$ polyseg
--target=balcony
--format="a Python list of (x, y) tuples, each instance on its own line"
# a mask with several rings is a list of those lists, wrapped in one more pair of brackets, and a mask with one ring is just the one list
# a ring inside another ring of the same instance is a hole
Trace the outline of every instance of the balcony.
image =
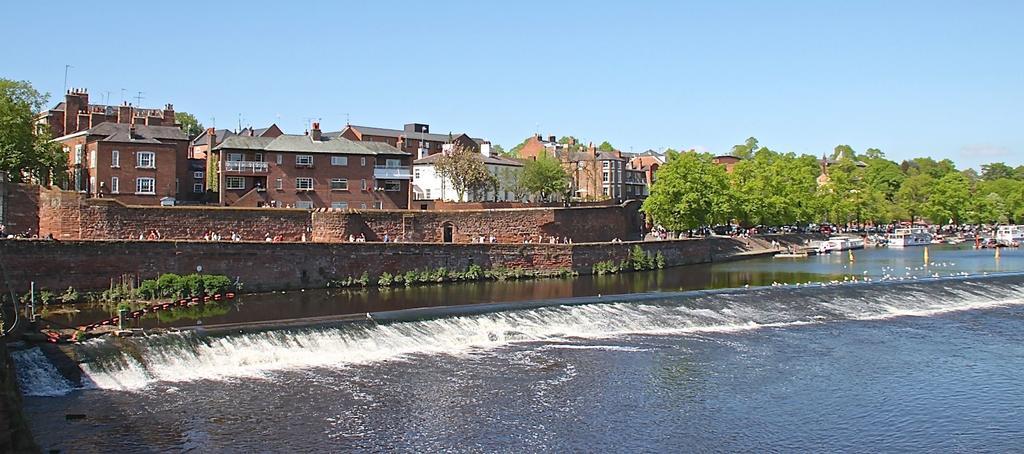
[(225, 172), (242, 173), (255, 174), (268, 172), (268, 163), (260, 161), (226, 161), (224, 164), (224, 168)]
[(388, 166), (376, 165), (374, 168), (374, 179), (412, 179), (412, 168), (409, 166)]

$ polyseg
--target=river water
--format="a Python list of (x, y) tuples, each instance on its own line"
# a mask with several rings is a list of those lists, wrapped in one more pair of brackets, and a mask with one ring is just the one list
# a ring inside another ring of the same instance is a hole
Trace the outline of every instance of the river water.
[[(33, 432), (42, 448), (81, 452), (152, 452), (193, 450), (201, 452), (409, 451), (532, 452), (599, 451), (1016, 451), (1024, 444), (1024, 273), (1024, 253), (1007, 249), (997, 261), (991, 251), (932, 247), (928, 267), (919, 249), (878, 249), (799, 260), (764, 259), (587, 279), (512, 283), (532, 299), (595, 296), (600, 298), (562, 300), (565, 304), (406, 321), (374, 322), (217, 334), (190, 332), (159, 337), (90, 341), (74, 350), (85, 372), (81, 383), (68, 383), (36, 347), (13, 352)], [(338, 305), (349, 304), (350, 293), (304, 293), (247, 300), (224, 313), (209, 314), (206, 324), (279, 317), (277, 311), (247, 316), (270, 306), (297, 306), (296, 312), (326, 315), (348, 312), (321, 308), (333, 297)], [(512, 300), (508, 291), (494, 298), (495, 286), (464, 287), (465, 299), (449, 286), (423, 302), (433, 306)], [(348, 306), (354, 309), (400, 309), (412, 304), (402, 297), (391, 306)]]

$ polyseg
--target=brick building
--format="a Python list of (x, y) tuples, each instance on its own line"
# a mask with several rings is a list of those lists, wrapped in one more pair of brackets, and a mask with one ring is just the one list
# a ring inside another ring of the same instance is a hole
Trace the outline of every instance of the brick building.
[(317, 122), (306, 135), (280, 135), (276, 137), (230, 136), (212, 149), (209, 160), (219, 168), (217, 186), (222, 205), (243, 206), (290, 206), (302, 208), (402, 209), (409, 208), (412, 154), (383, 141), (353, 141), (339, 134), (331, 136), (322, 133)]
[(90, 104), (88, 92), (84, 89), (72, 89), (67, 92), (64, 100), (51, 109), (39, 113), (36, 117), (37, 123), (47, 125), (53, 137), (60, 137), (83, 131), (94, 127), (106, 122), (147, 126), (175, 126), (174, 109), (171, 104), (166, 104), (163, 109), (139, 108), (128, 103), (118, 106), (95, 104)]
[(220, 129), (208, 128), (192, 140), (190, 151), (190, 158), (205, 160), (207, 155), (211, 149), (227, 138), (233, 136), (264, 137), (278, 137), (284, 133), (276, 124), (272, 124), (264, 128), (254, 128), (248, 127), (238, 131), (234, 131), (226, 129)]
[(738, 163), (743, 159), (732, 155), (719, 155), (712, 158), (712, 162), (716, 164), (721, 165), (725, 167), (727, 173), (732, 173), (735, 166)]
[(187, 155), (189, 142), (185, 133), (177, 126), (152, 126), (127, 123), (105, 122), (89, 128), (59, 137), (53, 140), (61, 144), (69, 159), (69, 189), (84, 193), (91, 197), (101, 197), (114, 198), (127, 204), (158, 205), (163, 198), (186, 199), (190, 188), (180, 180), (188, 171)]
[(429, 132), (429, 125), (418, 123), (405, 124), (402, 130), (351, 125), (348, 125), (341, 131), (323, 133), (328, 137), (340, 136), (353, 141), (366, 142), (382, 142), (411, 154), (416, 159), (422, 158), (442, 152), (445, 145), (456, 144), (476, 147), (483, 153), (490, 155), (490, 142), (477, 138), (472, 138), (462, 133), (435, 134)]
[(640, 169), (633, 169), (628, 161), (619, 150), (608, 151), (600, 151), (592, 144), (584, 146), (576, 142), (575, 138), (570, 137), (566, 143), (559, 143), (553, 135), (546, 139), (537, 134), (526, 140), (518, 152), (520, 159), (535, 159), (543, 153), (557, 158), (571, 178), (571, 189), (576, 200), (600, 200), (611, 199), (619, 201), (644, 197), (649, 193), (647, 180)]

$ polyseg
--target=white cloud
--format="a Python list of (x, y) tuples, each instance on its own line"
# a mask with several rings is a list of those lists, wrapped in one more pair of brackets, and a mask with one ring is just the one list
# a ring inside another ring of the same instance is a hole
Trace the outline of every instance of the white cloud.
[(986, 159), (996, 158), (1010, 155), (1011, 153), (1010, 149), (1006, 147), (996, 146), (985, 144), (974, 144), (961, 147), (960, 152), (960, 156), (965, 158)]

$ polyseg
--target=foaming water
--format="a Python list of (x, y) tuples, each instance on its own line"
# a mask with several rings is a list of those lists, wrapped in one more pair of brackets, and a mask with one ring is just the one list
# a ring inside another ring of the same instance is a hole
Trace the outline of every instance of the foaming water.
[(73, 385), (61, 375), (57, 369), (42, 352), (38, 347), (25, 350), (15, 350), (10, 353), (17, 366), (17, 377), (19, 386), (25, 396), (58, 396), (66, 394), (73, 390)]
[[(460, 354), (526, 342), (553, 342), (566, 339), (593, 339), (635, 334), (658, 335), (683, 335), (693, 333), (722, 333), (849, 320), (870, 320), (904, 316), (928, 316), (949, 312), (1024, 304), (1024, 287), (1019, 276), (941, 280), (903, 284), (876, 284), (806, 288), (771, 288), (677, 295), (658, 300), (551, 307), (417, 321), (212, 336), (189, 333), (137, 339), (97, 339), (76, 347), (83, 360), (84, 386), (112, 390), (142, 390), (158, 382), (169, 383), (242, 378), (265, 378), (278, 371), (324, 367), (339, 368), (391, 360), (403, 360), (413, 355)], [(30, 350), (15, 357), (23, 389), (29, 395), (59, 395), (73, 390), (39, 352)]]

